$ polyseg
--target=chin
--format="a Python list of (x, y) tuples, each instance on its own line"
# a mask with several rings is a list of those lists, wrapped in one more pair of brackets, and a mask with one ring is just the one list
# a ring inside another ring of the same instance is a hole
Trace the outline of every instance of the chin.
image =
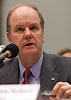
[(36, 54), (39, 52), (36, 50), (28, 50), (30, 51), (25, 51), (24, 54), (26, 54), (30, 55), (31, 53), (31, 55)]

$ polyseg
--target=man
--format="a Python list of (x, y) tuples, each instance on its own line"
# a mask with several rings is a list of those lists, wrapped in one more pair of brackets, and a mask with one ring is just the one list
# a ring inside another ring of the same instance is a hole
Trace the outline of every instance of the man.
[(13, 59), (9, 61), (5, 62), (4, 66), (0, 70), (0, 84), (20, 84), (24, 81), (23, 74), (24, 73), (26, 69), (30, 69), (32, 74), (29, 77), (30, 84), (40, 84), (40, 88), (41, 92), (45, 91), (46, 90), (52, 90), (52, 93), (56, 95), (56, 99), (68, 98), (69, 100), (71, 97), (71, 70), (71, 59), (69, 58), (62, 57), (54, 55), (48, 54), (42, 51), (42, 46), (44, 42), (43, 36), (44, 34), (44, 21), (41, 15), (35, 7), (29, 5), (25, 5), (24, 4), (17, 6), (10, 11), (7, 18), (7, 36), (10, 44), (11, 43), (15, 43), (19, 48), (19, 58)]

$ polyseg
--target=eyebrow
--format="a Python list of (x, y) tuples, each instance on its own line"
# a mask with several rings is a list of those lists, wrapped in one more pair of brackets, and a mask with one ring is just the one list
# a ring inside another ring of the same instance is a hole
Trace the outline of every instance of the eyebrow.
[[(25, 25), (16, 25), (15, 28), (22, 27)], [(38, 26), (38, 24), (36, 23), (32, 23), (34, 24), (30, 24), (30, 26), (35, 25), (33, 26)]]
[(24, 25), (16, 25), (15, 28), (22, 27)]

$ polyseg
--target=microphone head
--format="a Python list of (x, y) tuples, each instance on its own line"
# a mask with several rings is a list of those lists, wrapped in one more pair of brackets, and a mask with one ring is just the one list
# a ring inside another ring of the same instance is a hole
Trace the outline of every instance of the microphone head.
[(2, 52), (5, 53), (7, 51), (8, 51), (12, 54), (6, 58), (13, 58), (17, 56), (19, 52), (19, 48), (18, 47), (16, 44), (8, 44), (4, 49)]

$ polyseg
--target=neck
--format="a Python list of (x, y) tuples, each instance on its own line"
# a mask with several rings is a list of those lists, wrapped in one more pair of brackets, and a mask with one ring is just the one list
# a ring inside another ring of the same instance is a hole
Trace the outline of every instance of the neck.
[(30, 56), (24, 56), (22, 59), (20, 56), (20, 60), (23, 66), (27, 68), (31, 68), (32, 66), (38, 62), (41, 56), (41, 53), (39, 56), (35, 55), (34, 57), (34, 55)]

